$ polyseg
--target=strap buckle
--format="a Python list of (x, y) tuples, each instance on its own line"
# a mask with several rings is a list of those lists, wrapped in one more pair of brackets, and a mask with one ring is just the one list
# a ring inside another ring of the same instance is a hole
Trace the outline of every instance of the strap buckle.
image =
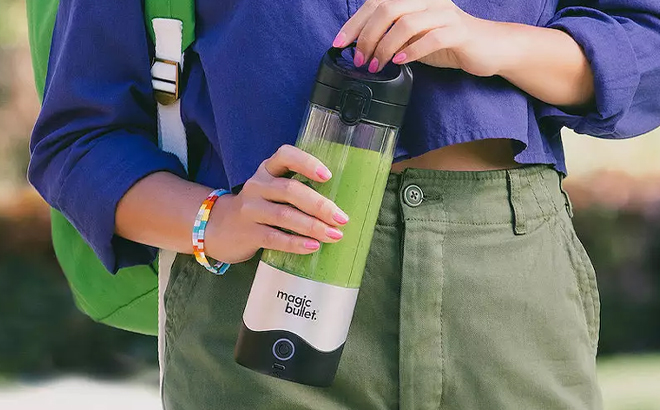
[(151, 66), (152, 84), (154, 91), (154, 96), (157, 102), (163, 105), (169, 105), (175, 102), (179, 99), (180, 81), (180, 64), (175, 61), (155, 57)]

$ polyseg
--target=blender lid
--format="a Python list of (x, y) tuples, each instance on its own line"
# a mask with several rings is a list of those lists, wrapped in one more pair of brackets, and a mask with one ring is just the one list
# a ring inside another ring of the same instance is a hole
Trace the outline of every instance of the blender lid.
[[(341, 119), (349, 125), (353, 125), (361, 120), (365, 120), (393, 126), (400, 126), (412, 91), (413, 78), (411, 69), (406, 65), (397, 65), (390, 62), (379, 73), (369, 73), (365, 67), (355, 68), (348, 48), (341, 49), (331, 48), (323, 57), (320, 63), (316, 78), (316, 82), (310, 102), (339, 111)], [(354, 43), (348, 47), (355, 47)]]

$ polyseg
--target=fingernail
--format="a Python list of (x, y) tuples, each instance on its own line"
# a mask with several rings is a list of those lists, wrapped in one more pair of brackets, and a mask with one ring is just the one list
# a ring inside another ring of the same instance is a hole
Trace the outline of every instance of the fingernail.
[(341, 224), (345, 224), (347, 223), (349, 219), (347, 215), (342, 211), (338, 211), (333, 215), (333, 219), (337, 222)]
[(338, 48), (343, 47), (345, 43), (346, 35), (344, 32), (340, 31), (335, 38), (332, 45), (334, 46), (332, 47)]
[(392, 60), (393, 63), (398, 64), (404, 61), (407, 57), (408, 56), (404, 53), (399, 53), (395, 55)]
[(331, 171), (324, 166), (320, 166), (316, 169), (316, 173), (321, 179), (325, 180), (329, 180), (332, 176), (332, 175)]
[(320, 248), (320, 244), (318, 241), (312, 240), (307, 240), (306, 242), (305, 240), (304, 247), (307, 249), (312, 250), (316, 250)]
[(365, 58), (362, 52), (356, 49), (355, 51), (354, 60), (354, 64), (356, 67), (360, 67), (364, 64), (365, 60)]
[(343, 237), (343, 233), (339, 230), (335, 228), (326, 228), (326, 235), (330, 238), (335, 239), (337, 240), (342, 238)]
[(370, 63), (368, 69), (369, 72), (372, 73), (376, 73), (378, 69), (379, 65), (378, 59), (377, 58), (373, 58)]

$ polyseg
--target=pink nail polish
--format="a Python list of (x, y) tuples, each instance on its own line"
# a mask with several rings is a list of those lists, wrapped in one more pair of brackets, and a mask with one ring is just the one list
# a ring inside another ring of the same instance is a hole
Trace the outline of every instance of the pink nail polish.
[(339, 230), (335, 228), (327, 228), (326, 230), (326, 234), (329, 238), (339, 240), (337, 239), (341, 239), (343, 237), (343, 233)]
[(364, 54), (358, 50), (356, 48), (354, 58), (354, 64), (356, 67), (360, 67), (364, 64), (365, 60)]
[(370, 63), (368, 69), (369, 72), (371, 73), (375, 73), (377, 72), (379, 67), (379, 63), (377, 58), (373, 58)]
[(349, 219), (347, 215), (343, 212), (342, 211), (338, 211), (333, 215), (333, 219), (337, 222), (341, 224), (345, 224), (347, 223)]
[(405, 53), (399, 53), (395, 55), (392, 60), (393, 63), (398, 64), (406, 60), (407, 56)]
[(312, 250), (316, 250), (320, 248), (320, 244), (318, 241), (312, 240), (307, 240), (306, 242), (305, 240), (304, 247), (307, 249)]
[(321, 179), (325, 180), (329, 180), (332, 176), (332, 174), (330, 170), (329, 170), (324, 166), (320, 166), (316, 169), (316, 173)]
[(340, 31), (335, 38), (332, 45), (334, 46), (332, 47), (338, 48), (343, 47), (345, 44), (346, 35), (344, 32)]

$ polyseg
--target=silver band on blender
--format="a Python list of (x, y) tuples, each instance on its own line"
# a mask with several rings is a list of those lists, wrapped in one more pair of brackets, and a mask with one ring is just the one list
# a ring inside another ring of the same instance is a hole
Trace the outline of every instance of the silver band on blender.
[(317, 350), (324, 352), (331, 352), (339, 348), (346, 340), (358, 292), (358, 288), (348, 288), (326, 284), (286, 273), (263, 262), (260, 262), (244, 313), (243, 318), (246, 327), (252, 331), (259, 332), (275, 330), (285, 330), (295, 333)]

